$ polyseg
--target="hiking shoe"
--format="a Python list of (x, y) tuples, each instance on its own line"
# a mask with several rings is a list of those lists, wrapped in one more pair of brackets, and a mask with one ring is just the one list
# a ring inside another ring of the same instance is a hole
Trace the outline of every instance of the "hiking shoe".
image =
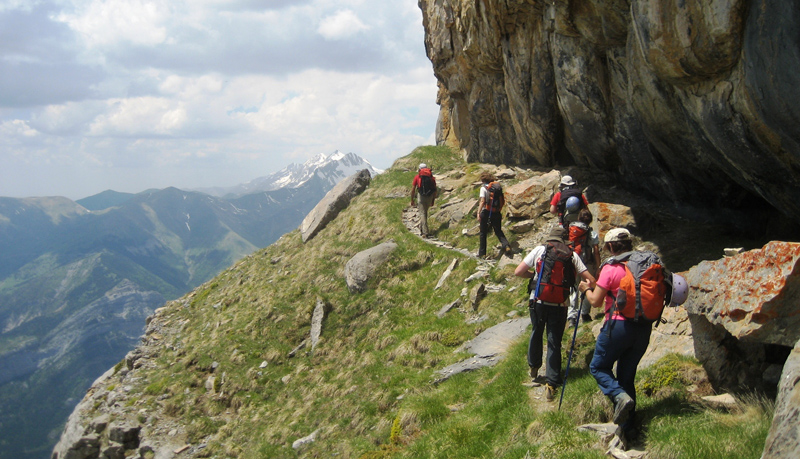
[(591, 322), (593, 319), (591, 315), (589, 314), (582, 314), (581, 317), (581, 321), (585, 323)]
[(614, 407), (613, 422), (618, 425), (624, 424), (635, 407), (635, 401), (624, 391), (614, 396)]
[(533, 381), (534, 380), (538, 377), (538, 371), (540, 367), (529, 367), (529, 375)]
[(548, 383), (547, 383), (544, 390), (545, 398), (547, 402), (553, 402), (555, 399), (556, 387)]
[(569, 319), (569, 328), (575, 328), (577, 325), (577, 318), (571, 318), (573, 319)]

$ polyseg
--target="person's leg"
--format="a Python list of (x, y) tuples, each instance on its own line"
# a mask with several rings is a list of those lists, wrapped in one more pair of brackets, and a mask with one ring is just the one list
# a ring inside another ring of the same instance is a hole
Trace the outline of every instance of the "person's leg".
[(630, 344), (619, 356), (617, 364), (617, 380), (622, 388), (634, 401), (636, 400), (635, 383), (636, 370), (641, 359), (645, 353), (649, 344), (650, 337), (652, 326), (647, 323), (638, 323), (630, 321), (626, 321), (626, 336), (628, 336)]
[(489, 226), (488, 217), (489, 212), (485, 210), (481, 210), (480, 229), (480, 242), (478, 254), (479, 257), (486, 255), (487, 238)]
[(570, 322), (575, 321), (578, 317), (580, 311), (578, 310), (580, 309), (578, 304), (580, 300), (580, 295), (577, 290), (577, 288), (570, 289), (569, 304), (567, 318)]
[(615, 363), (625, 348), (624, 326), (623, 321), (607, 320), (603, 325), (601, 330), (597, 338), (594, 354), (590, 366), (590, 372), (597, 382), (599, 387), (603, 394), (611, 398), (624, 391), (613, 373), (613, 368)]
[(507, 247), (509, 246), (509, 242), (506, 238), (502, 229), (502, 216), (500, 211), (492, 212), (491, 220), (491, 224), (495, 234), (500, 242), (502, 246), (501, 252), (504, 252)]
[(533, 369), (537, 369), (541, 367), (542, 363), (542, 350), (543, 344), (542, 340), (544, 328), (544, 324), (543, 317), (540, 310), (541, 305), (529, 304), (529, 311), (531, 320), (532, 328), (528, 349), (527, 360), (529, 367)]
[(561, 375), (562, 353), (562, 340), (567, 318), (567, 308), (560, 306), (542, 306), (547, 309), (546, 325), (547, 329), (547, 363), (546, 374), (548, 383), (554, 386), (560, 385), (562, 381)]
[(421, 234), (423, 237), (428, 235), (428, 227), (427, 223), (428, 215), (428, 208), (430, 207), (430, 203), (431, 199), (427, 196), (418, 195), (418, 199), (417, 199), (420, 222), (419, 226)]

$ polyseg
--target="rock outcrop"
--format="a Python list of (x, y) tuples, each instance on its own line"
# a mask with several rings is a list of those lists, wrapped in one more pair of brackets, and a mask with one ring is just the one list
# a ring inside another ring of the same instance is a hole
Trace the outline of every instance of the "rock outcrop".
[(800, 107), (795, 103), (800, 85), (800, 26), (797, 2), (718, 0), (710, 2), (664, 2), (660, 0), (483, 0), (478, 2), (458, 0), (419, 0), (426, 34), (426, 49), (439, 84), (437, 142), (465, 150), (468, 161), (547, 166), (573, 164), (599, 170), (644, 193), (698, 206), (759, 207), (765, 201), (794, 220), (800, 222)]
[(305, 218), (301, 224), (300, 229), (302, 239), (305, 243), (312, 238), (320, 231), (344, 209), (347, 207), (352, 199), (363, 192), (370, 182), (371, 176), (368, 169), (364, 169), (341, 181), (323, 197), (323, 198)]
[(762, 248), (719, 260), (702, 262), (684, 274), (691, 291), (684, 308), (688, 311), (694, 335), (696, 356), (704, 365), (712, 381), (718, 386), (737, 388), (741, 386), (758, 387), (772, 382), (762, 380), (771, 373), (770, 366), (782, 366), (789, 350), (794, 348), (800, 336), (800, 244), (773, 241)]

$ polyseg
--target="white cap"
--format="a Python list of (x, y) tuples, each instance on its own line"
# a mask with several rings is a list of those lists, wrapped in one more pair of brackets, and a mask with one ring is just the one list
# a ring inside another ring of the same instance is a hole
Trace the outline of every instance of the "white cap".
[(420, 163), (418, 169), (428, 168), (426, 167), (428, 166), (424, 163)]
[(560, 184), (563, 186), (574, 186), (576, 183), (570, 175), (566, 175), (562, 177)]
[(604, 243), (630, 240), (631, 236), (630, 232), (624, 228), (613, 228), (606, 233), (604, 239)]

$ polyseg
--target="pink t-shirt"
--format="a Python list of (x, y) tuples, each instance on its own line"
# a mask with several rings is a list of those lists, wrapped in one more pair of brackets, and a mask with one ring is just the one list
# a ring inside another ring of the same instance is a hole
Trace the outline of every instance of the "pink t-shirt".
[[(621, 263), (604, 265), (598, 277), (596, 284), (616, 296), (618, 291), (621, 279), (623, 278), (626, 272), (625, 266)], [(605, 295), (605, 312), (607, 313), (614, 308), (614, 299), (609, 295)], [(616, 320), (626, 320), (621, 315), (613, 314), (609, 319)]]

